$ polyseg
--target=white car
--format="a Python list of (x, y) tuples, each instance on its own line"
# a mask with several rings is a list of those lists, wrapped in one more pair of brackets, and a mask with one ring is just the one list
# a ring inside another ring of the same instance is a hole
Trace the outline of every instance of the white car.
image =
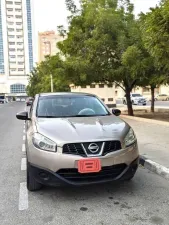
[[(146, 98), (139, 94), (135, 93), (131, 93), (131, 101), (133, 105), (141, 105), (139, 104), (143, 105), (146, 105), (147, 103)], [(126, 104), (127, 103), (126, 98), (127, 97), (124, 97), (123, 102), (123, 104)]]
[(169, 101), (169, 95), (164, 94), (160, 94), (156, 96), (155, 99), (157, 101)]

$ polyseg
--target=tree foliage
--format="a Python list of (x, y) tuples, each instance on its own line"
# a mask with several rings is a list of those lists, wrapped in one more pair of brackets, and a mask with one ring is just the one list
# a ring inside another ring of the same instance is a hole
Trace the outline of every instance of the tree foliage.
[(63, 42), (58, 45), (60, 49), (67, 59), (67, 74), (70, 79), (71, 77), (71, 82), (78, 85), (87, 84), (94, 82), (110, 83), (115, 82), (119, 84), (124, 90), (126, 92), (129, 114), (133, 115), (132, 105), (130, 98), (130, 93), (132, 89), (137, 83), (144, 71), (142, 63), (143, 57), (140, 49), (141, 37), (138, 24), (133, 15), (133, 5), (127, 0), (120, 1), (114, 0), (81, 0), (81, 11), (72, 15), (69, 26), (69, 31), (67, 35), (68, 38)]
[(169, 0), (164, 0), (159, 4), (161, 5), (154, 7), (156, 8), (152, 8), (150, 12), (145, 15), (146, 14), (141, 14), (140, 16), (142, 20), (142, 26), (141, 26), (143, 34), (143, 38), (145, 45), (149, 52), (154, 58), (159, 68), (168, 73), (169, 69), (169, 17)]
[(53, 56), (47, 56), (46, 59), (36, 66), (30, 75), (29, 80), (29, 84), (27, 88), (27, 92), (29, 96), (35, 96), (35, 94), (45, 92), (50, 92), (51, 90), (51, 80), (50, 75), (54, 76), (53, 77), (53, 81), (54, 91), (68, 91), (69, 89), (68, 83), (66, 79), (65, 78), (65, 68), (64, 63), (59, 56), (60, 55), (57, 55)]

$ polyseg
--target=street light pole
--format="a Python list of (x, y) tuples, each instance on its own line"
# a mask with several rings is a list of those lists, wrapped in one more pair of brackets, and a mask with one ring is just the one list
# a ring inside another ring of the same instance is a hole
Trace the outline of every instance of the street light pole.
[(51, 81), (51, 92), (53, 92), (53, 78), (52, 74), (50, 75)]

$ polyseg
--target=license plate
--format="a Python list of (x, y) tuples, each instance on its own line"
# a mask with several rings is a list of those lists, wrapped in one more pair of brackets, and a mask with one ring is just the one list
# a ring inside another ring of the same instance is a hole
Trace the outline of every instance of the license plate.
[(99, 159), (95, 158), (93, 159), (83, 159), (78, 161), (78, 172), (81, 173), (96, 173), (100, 171), (101, 169), (101, 163)]

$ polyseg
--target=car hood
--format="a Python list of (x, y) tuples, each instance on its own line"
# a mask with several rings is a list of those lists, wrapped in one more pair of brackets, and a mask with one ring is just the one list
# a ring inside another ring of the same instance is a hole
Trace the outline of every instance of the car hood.
[(86, 117), (60, 118), (37, 118), (36, 123), (37, 132), (38, 132), (49, 138), (62, 146), (62, 144), (68, 143), (81, 142), (85, 142), (105, 140), (118, 140), (122, 141), (126, 135), (129, 129), (129, 125), (125, 122), (119, 118), (113, 115), (109, 115), (111, 116), (97, 117)]

